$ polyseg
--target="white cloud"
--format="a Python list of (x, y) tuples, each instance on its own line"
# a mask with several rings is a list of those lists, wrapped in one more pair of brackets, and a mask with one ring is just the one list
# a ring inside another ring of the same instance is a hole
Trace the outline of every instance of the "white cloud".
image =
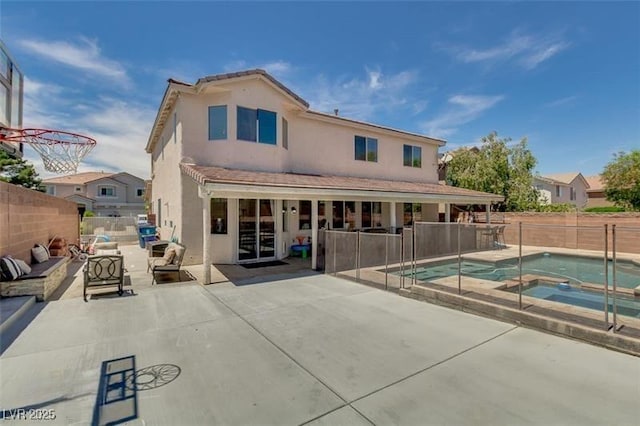
[[(80, 164), (79, 171), (99, 170), (110, 171), (125, 171), (146, 179), (150, 173), (150, 164), (149, 157), (144, 150), (156, 112), (155, 108), (147, 105), (105, 97), (101, 97), (91, 102), (77, 98), (78, 94), (62, 87), (27, 79), (25, 85), (24, 127), (49, 128), (83, 134), (96, 139), (97, 145)], [(34, 163), (39, 174), (44, 178), (53, 175), (44, 170), (40, 157), (27, 145), (24, 156)]]
[(524, 35), (514, 31), (503, 43), (482, 49), (463, 46), (439, 45), (438, 47), (448, 52), (457, 60), (464, 63), (482, 63), (487, 65), (491, 65), (501, 61), (513, 61), (520, 66), (528, 70), (534, 69), (540, 64), (546, 61), (569, 47), (570, 43), (556, 36), (544, 36)]
[(578, 98), (577, 94), (570, 96), (564, 97), (562, 98), (556, 99), (545, 104), (546, 105), (543, 106), (552, 108), (571, 104), (575, 102)]
[(339, 109), (341, 115), (351, 118), (365, 120), (371, 119), (379, 112), (383, 110), (393, 110), (399, 107), (406, 107), (413, 112), (417, 109), (425, 109), (426, 101), (413, 99), (409, 100), (411, 95), (408, 90), (416, 84), (418, 75), (416, 71), (404, 71), (394, 74), (387, 75), (379, 70), (365, 69), (365, 75), (360, 77), (341, 77), (335, 80), (330, 80), (321, 74), (306, 85), (303, 95), (309, 102), (312, 109), (331, 113), (335, 108)]
[(60, 63), (92, 74), (99, 77), (103, 77), (122, 84), (127, 84), (129, 80), (125, 69), (119, 62), (106, 58), (102, 54), (97, 42), (86, 38), (81, 38), (79, 43), (71, 43), (67, 41), (52, 41), (28, 40), (20, 40), (19, 45), (25, 50), (48, 60)]
[(491, 108), (505, 98), (501, 95), (490, 96), (476, 95), (453, 95), (448, 100), (448, 106), (444, 112), (434, 118), (423, 123), (422, 128), (429, 136), (445, 138), (455, 133), (460, 125), (467, 123), (476, 119), (485, 111)]

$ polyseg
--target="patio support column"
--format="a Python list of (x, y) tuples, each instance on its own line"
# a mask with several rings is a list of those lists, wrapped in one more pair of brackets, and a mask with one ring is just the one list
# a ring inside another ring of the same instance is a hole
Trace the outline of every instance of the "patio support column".
[(311, 203), (312, 209), (311, 213), (312, 245), (311, 268), (315, 271), (317, 267), (318, 237), (318, 200), (312, 200)]
[(210, 211), (211, 193), (202, 191), (204, 192), (202, 197), (203, 209), (203, 218), (202, 216), (203, 224), (203, 275), (201, 284), (206, 285), (210, 284), (211, 280), (212, 249), (210, 228), (211, 226)]
[(451, 204), (449, 203), (445, 203), (444, 206), (445, 211), (444, 214), (444, 222), (448, 223), (451, 222)]
[(486, 209), (486, 223), (490, 223), (491, 222), (490, 217), (490, 210), (491, 204), (489, 203), (485, 205)]
[(396, 225), (396, 202), (391, 201), (390, 203), (389, 201), (390, 207), (390, 227), (391, 233), (395, 233)]

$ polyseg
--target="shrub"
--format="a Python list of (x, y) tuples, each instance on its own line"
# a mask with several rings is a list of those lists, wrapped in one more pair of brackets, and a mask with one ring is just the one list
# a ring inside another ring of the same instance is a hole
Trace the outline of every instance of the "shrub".
[(601, 207), (592, 207), (584, 209), (584, 212), (601, 213), (622, 212), (626, 212), (625, 208), (618, 206), (603, 206)]

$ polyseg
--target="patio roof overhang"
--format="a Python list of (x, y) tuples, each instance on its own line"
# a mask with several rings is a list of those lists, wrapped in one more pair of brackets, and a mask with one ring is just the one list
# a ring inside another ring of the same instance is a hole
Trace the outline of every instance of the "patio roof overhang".
[(428, 203), (471, 204), (487, 204), (503, 201), (502, 196), (438, 184), (382, 180), (378, 179), (335, 176), (250, 171), (181, 163), (181, 170), (198, 183), (201, 197), (210, 196), (218, 198), (269, 198), (273, 199), (340, 200)]

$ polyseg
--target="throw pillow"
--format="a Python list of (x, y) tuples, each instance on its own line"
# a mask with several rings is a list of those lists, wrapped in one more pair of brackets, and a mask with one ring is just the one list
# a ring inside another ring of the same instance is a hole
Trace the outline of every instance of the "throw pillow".
[(165, 251), (163, 258), (165, 262), (165, 265), (168, 265), (172, 263), (176, 255), (176, 252), (174, 248), (168, 248)]
[(40, 246), (45, 250), (47, 254), (47, 258), (50, 258), (51, 256), (50, 250), (48, 245), (41, 244), (37, 244), (36, 246)]
[(31, 267), (24, 261), (20, 259), (14, 259), (15, 261), (22, 271), (22, 275), (26, 275), (31, 273)]
[(4, 280), (11, 281), (15, 280), (23, 275), (22, 271), (18, 265), (15, 260), (9, 257), (4, 257), (0, 259), (0, 269), (2, 272), (2, 277)]
[(33, 258), (36, 263), (41, 263), (46, 262), (49, 258), (48, 254), (44, 246), (40, 245), (36, 245), (35, 247), (31, 249), (32, 254)]

